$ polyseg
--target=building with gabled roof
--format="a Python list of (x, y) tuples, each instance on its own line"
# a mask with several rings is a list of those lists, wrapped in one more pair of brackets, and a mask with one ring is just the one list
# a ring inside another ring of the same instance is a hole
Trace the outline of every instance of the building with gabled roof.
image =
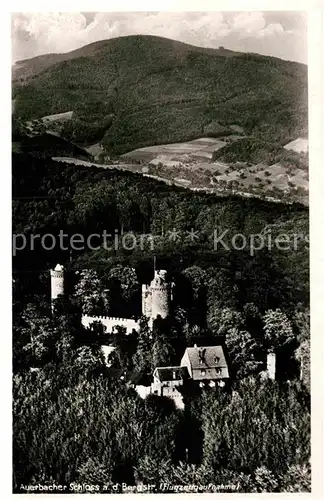
[(188, 371), (189, 375), (192, 380), (204, 383), (209, 382), (214, 382), (219, 384), (217, 385), (224, 385), (224, 383), (229, 377), (228, 365), (224, 353), (222, 346), (209, 346), (199, 347), (195, 346), (186, 348), (185, 352), (180, 363), (182, 367), (186, 367)]
[(184, 407), (183, 398), (181, 390), (188, 379), (189, 381), (189, 375), (188, 371), (186, 367), (176, 366), (170, 366), (166, 367), (159, 367), (155, 368), (153, 375), (153, 382), (151, 386), (151, 393), (160, 396), (170, 397), (178, 408), (183, 409)]

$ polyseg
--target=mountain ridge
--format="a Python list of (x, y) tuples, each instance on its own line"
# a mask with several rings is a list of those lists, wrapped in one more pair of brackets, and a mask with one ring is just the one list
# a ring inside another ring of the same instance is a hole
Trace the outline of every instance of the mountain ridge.
[[(13, 66), (13, 82), (24, 76), (21, 70), (26, 69), (28, 72), (28, 68), (22, 68), (18, 66), (32, 66), (31, 71), (35, 70), (34, 64), (38, 62), (40, 63), (40, 67), (33, 75), (42, 71), (57, 63), (80, 57), (94, 55), (96, 50), (98, 50), (108, 44), (112, 41), (116, 40), (133, 38), (139, 36), (149, 39), (164, 40), (170, 41), (177, 45), (189, 48), (192, 50), (202, 51), (208, 53), (218, 52), (220, 56), (227, 54), (228, 58), (231, 55), (241, 54), (241, 52), (233, 51), (224, 47), (217, 48), (197, 46), (164, 37), (150, 35), (126, 35), (124, 36), (111, 38), (93, 42), (67, 52), (55, 53), (47, 53), (21, 60), (17, 60)], [(92, 53), (91, 49), (95, 49)]]
[[(257, 54), (233, 52), (223, 48), (215, 49), (193, 46), (166, 38), (143, 35), (131, 35), (92, 43), (74, 51), (53, 58), (42, 56), (29, 60), (29, 75), (22, 81), (14, 81), (15, 114), (22, 119), (40, 118), (45, 115), (73, 110), (73, 120), (65, 125), (64, 136), (80, 144), (90, 144), (101, 140), (106, 151), (119, 154), (137, 147), (193, 139), (219, 128), (235, 124), (241, 127), (249, 134), (260, 136), (264, 139), (283, 143), (305, 135), (307, 128), (307, 67), (299, 63)], [(57, 62), (57, 57), (65, 59)]]
[[(77, 53), (81, 52), (88, 47), (88, 48), (105, 44), (111, 41), (126, 38), (132, 38), (138, 36), (149, 38), (172, 41), (174, 43), (189, 47), (193, 50), (195, 48), (199, 50), (214, 52), (215, 51), (219, 52), (220, 54), (225, 52), (235, 54), (252, 54), (271, 58), (276, 59), (283, 61), (297, 64), (303, 66), (307, 66), (307, 64), (292, 60), (280, 58), (276, 56), (267, 55), (255, 52), (248, 52), (240, 51), (229, 49), (223, 46), (217, 47), (219, 48), (194, 45), (184, 42), (178, 40), (172, 39), (165, 37), (153, 35), (123, 35), (125, 36), (114, 37), (107, 39), (100, 40), (86, 44), (76, 49), (70, 51), (64, 52), (52, 52), (41, 54), (24, 59), (16, 60), (13, 66), (28, 62), (35, 61), (38, 59), (57, 56), (58, 58), (63, 57), (74, 54), (77, 58), (82, 55), (81, 53), (78, 57)], [(59, 60), (56, 62), (60, 62)]]

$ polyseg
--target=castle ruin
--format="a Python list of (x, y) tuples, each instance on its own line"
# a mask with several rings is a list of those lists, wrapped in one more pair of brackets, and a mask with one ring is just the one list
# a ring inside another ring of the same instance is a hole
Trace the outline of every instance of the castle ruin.
[[(142, 315), (148, 318), (148, 324), (152, 329), (153, 322), (157, 317), (166, 318), (170, 311), (170, 304), (172, 299), (171, 294), (171, 285), (167, 280), (167, 270), (155, 270), (153, 279), (149, 285), (142, 284)], [(139, 331), (139, 321), (131, 318), (117, 318), (106, 316), (96, 316), (82, 315), (82, 326), (89, 327), (91, 323), (100, 322), (105, 326), (108, 331), (116, 332), (116, 326), (124, 327), (128, 335), (134, 330)], [(64, 268), (59, 263), (55, 268), (50, 271), (51, 277), (51, 297), (52, 305), (59, 295), (64, 295)]]

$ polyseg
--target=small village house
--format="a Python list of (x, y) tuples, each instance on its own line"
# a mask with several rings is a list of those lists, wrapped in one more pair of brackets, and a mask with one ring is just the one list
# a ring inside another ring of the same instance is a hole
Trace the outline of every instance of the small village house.
[(181, 367), (186, 367), (188, 371), (190, 378), (194, 381), (198, 382), (201, 387), (208, 385), (211, 387), (215, 387), (217, 385), (221, 387), (224, 386), (229, 377), (228, 365), (227, 364), (222, 346), (216, 346), (198, 347), (196, 345), (193, 347), (186, 348), (186, 349), (181, 361)]
[(189, 375), (188, 371), (186, 367), (174, 366), (175, 367), (159, 367), (155, 368), (153, 375), (153, 382), (151, 388), (151, 393), (161, 396), (165, 396), (171, 398), (175, 403), (176, 407), (183, 409), (184, 407), (183, 398), (181, 390), (183, 387), (185, 382), (189, 379)]

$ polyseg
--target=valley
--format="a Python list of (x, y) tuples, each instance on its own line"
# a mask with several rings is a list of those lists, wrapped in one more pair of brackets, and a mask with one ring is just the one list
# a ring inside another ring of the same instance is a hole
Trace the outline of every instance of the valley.
[(106, 163), (101, 158), (101, 149), (99, 144), (86, 148), (89, 154), (93, 153), (94, 161), (86, 161), (68, 157), (53, 157), (53, 160), (85, 166), (95, 166), (103, 168), (111, 168), (139, 173), (167, 183), (194, 190), (198, 190), (221, 195), (235, 194), (245, 197), (256, 197), (271, 201), (288, 203), (298, 202), (308, 206), (308, 172), (295, 166), (288, 167), (279, 163), (269, 165), (262, 163), (252, 165), (245, 162), (226, 163), (221, 161), (212, 161), (214, 151), (219, 151), (227, 144), (244, 138), (240, 136), (231, 135), (223, 138), (214, 138), (204, 137), (192, 141), (151, 146), (137, 149), (124, 154), (115, 160), (110, 160)]
[(307, 76), (307, 69), (305, 65), (256, 54), (247, 54), (220, 49), (206, 49), (159, 37), (136, 35), (96, 42), (69, 53), (38, 57), (20, 62), (13, 67), (13, 124), (15, 151), (57, 158), (74, 158), (103, 166), (132, 171), (190, 189), (222, 194), (236, 194), (288, 203), (297, 202), (308, 205)]

